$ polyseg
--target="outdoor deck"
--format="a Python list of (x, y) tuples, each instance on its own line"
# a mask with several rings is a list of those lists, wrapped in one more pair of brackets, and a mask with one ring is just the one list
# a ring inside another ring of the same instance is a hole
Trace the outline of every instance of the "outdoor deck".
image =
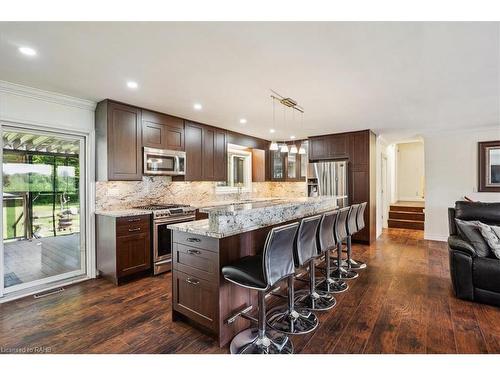
[(16, 285), (80, 269), (81, 256), (80, 241), (80, 237), (79, 233), (74, 233), (65, 235), (29, 240), (23, 240), (4, 243), (5, 287)]

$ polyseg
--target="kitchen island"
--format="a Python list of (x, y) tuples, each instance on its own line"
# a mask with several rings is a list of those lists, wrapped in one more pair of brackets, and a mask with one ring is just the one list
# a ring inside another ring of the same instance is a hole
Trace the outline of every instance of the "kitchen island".
[(170, 225), (173, 235), (172, 257), (173, 299), (172, 308), (173, 320), (184, 320), (209, 334), (217, 339), (221, 347), (227, 344), (236, 334), (250, 325), (249, 320), (237, 319), (231, 324), (226, 320), (243, 309), (256, 305), (256, 293), (228, 282), (222, 277), (221, 268), (243, 257), (257, 254), (262, 252), (266, 237), (271, 228), (318, 214), (337, 208), (337, 197), (317, 197), (308, 198), (281, 199), (204, 207), (200, 211), (208, 214), (208, 219)]

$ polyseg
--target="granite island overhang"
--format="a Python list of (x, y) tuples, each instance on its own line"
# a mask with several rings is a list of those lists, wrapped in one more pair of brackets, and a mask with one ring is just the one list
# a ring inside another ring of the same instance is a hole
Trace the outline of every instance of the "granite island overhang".
[(323, 197), (282, 199), (201, 208), (200, 211), (208, 214), (208, 219), (169, 225), (168, 228), (172, 230), (172, 265), (173, 291), (172, 316), (173, 320), (184, 320), (209, 334), (218, 340), (221, 347), (227, 344), (236, 334), (249, 326), (250, 322), (244, 319), (237, 319), (230, 324), (226, 320), (237, 312), (250, 306), (256, 306), (257, 294), (226, 281), (221, 274), (221, 268), (243, 257), (261, 253), (268, 233), (273, 227), (297, 221), (303, 218), (323, 213), (337, 208), (337, 196)]

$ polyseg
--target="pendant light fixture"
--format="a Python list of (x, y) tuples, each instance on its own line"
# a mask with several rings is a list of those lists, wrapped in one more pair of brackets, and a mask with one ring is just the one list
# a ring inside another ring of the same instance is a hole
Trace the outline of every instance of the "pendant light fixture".
[[(289, 151), (288, 144), (287, 146), (286, 142), (281, 145), (280, 150), (281, 153), (288, 153)], [(283, 110), (283, 128), (286, 129), (286, 108), (284, 105)]]
[[(286, 108), (291, 108), (293, 116), (295, 114), (294, 110), (301, 112), (303, 118), (304, 109), (298, 105), (297, 101), (291, 98), (282, 96), (275, 91), (271, 90), (272, 93), (271, 96), (273, 104), (273, 128), (271, 132), (274, 133), (274, 129), (276, 129), (275, 122), (275, 100), (279, 101), (283, 106), (283, 115), (284, 117), (283, 128), (286, 129)], [(271, 151), (279, 151), (282, 153), (298, 154), (303, 154), (307, 153), (303, 146), (301, 142), (299, 150), (295, 143), (289, 148), (287, 142), (281, 144), (272, 139), (268, 149)]]
[[(306, 151), (303, 145), (303, 142), (301, 142), (298, 152), (301, 156), (302, 155), (306, 154)], [(303, 129), (303, 111), (301, 114), (301, 129)]]
[[(272, 140), (270, 145), (269, 148), (270, 151), (278, 151), (279, 149), (279, 147), (277, 143), (273, 140)], [(276, 129), (275, 124), (275, 101), (276, 100), (272, 99), (273, 109), (273, 128), (271, 129)]]
[(298, 151), (299, 154), (302, 155), (306, 154), (306, 151), (302, 144), (302, 142)]

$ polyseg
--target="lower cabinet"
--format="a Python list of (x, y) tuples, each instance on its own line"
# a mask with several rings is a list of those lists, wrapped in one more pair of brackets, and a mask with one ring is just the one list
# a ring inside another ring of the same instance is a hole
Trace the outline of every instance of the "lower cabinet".
[(115, 217), (104, 215), (96, 215), (96, 236), (97, 266), (100, 276), (109, 280), (118, 285), (127, 279), (137, 275), (150, 272), (152, 264), (151, 259), (151, 233), (150, 215), (145, 215), (125, 217)]
[(215, 283), (178, 271), (174, 271), (173, 276), (173, 292), (174, 298), (173, 305), (174, 309), (183, 314), (187, 317), (211, 330), (215, 330), (217, 326), (216, 318), (216, 314), (218, 295), (218, 290)]
[(173, 286), (173, 310), (174, 318), (180, 315), (194, 322), (215, 334), (218, 329), (219, 274), (218, 243), (217, 239), (174, 231), (173, 238), (172, 276)]

